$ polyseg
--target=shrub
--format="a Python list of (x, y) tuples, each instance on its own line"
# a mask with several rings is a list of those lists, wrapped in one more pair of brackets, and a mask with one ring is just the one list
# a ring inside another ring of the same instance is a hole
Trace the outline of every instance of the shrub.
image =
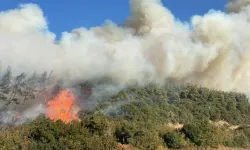
[(180, 149), (180, 148), (184, 148), (185, 146), (185, 142), (183, 138), (179, 132), (175, 131), (168, 133), (164, 135), (163, 136), (164, 141), (169, 148)]
[(232, 141), (234, 147), (240, 147), (247, 148), (249, 145), (249, 141), (248, 143), (249, 139), (243, 134), (245, 133), (239, 133), (235, 134), (235, 135), (233, 139), (233, 143)]
[[(197, 122), (190, 124), (184, 125), (182, 131), (189, 140), (194, 143), (198, 146), (202, 146), (215, 145), (219, 143), (208, 143), (212, 140), (208, 140), (214, 137), (212, 136), (215, 135), (216, 128), (207, 121), (197, 121)], [(213, 141), (216, 142), (218, 141)]]

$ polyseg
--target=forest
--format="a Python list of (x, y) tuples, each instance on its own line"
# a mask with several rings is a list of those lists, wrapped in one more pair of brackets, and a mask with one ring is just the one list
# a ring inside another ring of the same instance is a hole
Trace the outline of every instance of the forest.
[[(152, 150), (179, 149), (220, 148), (220, 147), (249, 149), (250, 145), (250, 107), (249, 100), (246, 94), (234, 92), (219, 91), (193, 85), (175, 85), (166, 83), (164, 86), (149, 85), (144, 87), (132, 87), (124, 89), (115, 95), (104, 99), (97, 104), (93, 109), (85, 109), (79, 112), (80, 121), (74, 121), (67, 123), (60, 120), (54, 121), (43, 115), (38, 116), (35, 120), (30, 121), (21, 125), (4, 127), (0, 128), (0, 149), (27, 149), (34, 150), (38, 149), (55, 150), (69, 149), (80, 150), (110, 150), (115, 149), (120, 150), (124, 149), (133, 150)], [(47, 90), (42, 86), (49, 77), (48, 73), (44, 73), (38, 77), (27, 77), (23, 74), (11, 79), (11, 70), (8, 70), (1, 78), (1, 85), (0, 101), (4, 102), (4, 107), (20, 104), (35, 98), (34, 89), (38, 89), (37, 92)], [(54, 92), (59, 89), (58, 86), (52, 86)], [(40, 88), (33, 88), (35, 84)]]

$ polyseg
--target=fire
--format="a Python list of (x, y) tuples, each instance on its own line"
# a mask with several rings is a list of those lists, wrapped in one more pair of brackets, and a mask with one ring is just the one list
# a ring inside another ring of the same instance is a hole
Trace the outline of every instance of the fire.
[(17, 119), (21, 118), (20, 114), (18, 113), (16, 113), (15, 119)]
[(16, 113), (16, 115), (12, 117), (12, 122), (16, 122), (17, 120), (21, 118), (20, 114), (18, 113)]
[(52, 120), (56, 121), (57, 120), (61, 120), (67, 123), (71, 122), (73, 120), (80, 120), (77, 115), (78, 109), (74, 102), (75, 102), (75, 97), (73, 93), (70, 90), (66, 89), (67, 90), (60, 91), (58, 95), (53, 99), (49, 101), (48, 102), (48, 117)]

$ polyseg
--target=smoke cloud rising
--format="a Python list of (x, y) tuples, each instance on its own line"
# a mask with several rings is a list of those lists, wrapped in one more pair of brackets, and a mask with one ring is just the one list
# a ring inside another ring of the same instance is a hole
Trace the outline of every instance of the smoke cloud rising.
[(203, 16), (194, 15), (189, 23), (184, 23), (177, 20), (169, 10), (162, 5), (160, 0), (130, 0), (131, 15), (127, 19), (121, 27), (111, 21), (107, 21), (105, 25), (88, 29), (82, 27), (74, 29), (70, 32), (64, 32), (60, 40), (56, 41), (55, 34), (49, 31), (47, 21), (43, 14), (42, 10), (36, 4), (28, 4), (22, 5), (18, 8), (13, 10), (4, 11), (0, 13), (0, 57), (2, 70), (11, 66), (14, 73), (19, 73), (23, 72), (30, 73), (34, 71), (41, 72), (45, 70), (53, 70), (54, 75), (62, 79), (68, 86), (80, 82), (103, 78), (109, 78), (115, 83), (128, 86), (135, 85), (146, 85), (150, 83), (155, 83), (160, 84), (170, 80), (176, 83), (190, 83), (203, 86), (210, 88), (223, 90), (227, 91), (232, 90), (240, 92), (248, 92), (250, 88), (250, 30), (248, 30), (250, 23), (250, 0), (231, 0), (227, 6), (228, 13), (212, 10)]
[(237, 12), (241, 11), (246, 8), (247, 9), (246, 7), (249, 5), (250, 5), (250, 0), (230, 0), (230, 1), (227, 5), (227, 10), (230, 12)]

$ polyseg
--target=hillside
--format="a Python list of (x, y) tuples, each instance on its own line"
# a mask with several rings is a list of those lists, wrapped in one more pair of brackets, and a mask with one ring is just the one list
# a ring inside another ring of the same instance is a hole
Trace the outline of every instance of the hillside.
[[(246, 30), (250, 27), (250, 0), (242, 0), (214, 1), (199, 2), (174, 3), (161, 0), (130, 0), (123, 3), (102, 1), (91, 4), (85, 1), (69, 1), (65, 2), (51, 1), (47, 3), (43, 1), (17, 1), (1, 6), (0, 16), (0, 150), (18, 149), (41, 150), (104, 150), (123, 149), (130, 150), (197, 149), (250, 149), (250, 106), (249, 102), (250, 76), (250, 30)], [(99, 18), (106, 22), (94, 21)]]
[[(131, 88), (121, 91), (115, 96), (106, 99), (99, 103), (95, 109), (89, 110), (86, 109), (79, 113), (81, 121), (76, 121), (66, 124), (59, 120), (54, 122), (43, 115), (31, 122), (17, 127), (11, 127), (6, 130), (0, 130), (0, 149), (8, 149), (12, 148), (19, 149), (77, 149), (141, 149), (184, 149), (200, 147), (204, 147), (217, 148), (222, 146), (236, 148), (248, 148), (250, 140), (250, 128), (247, 126), (250, 125), (250, 107), (247, 96), (241, 93), (217, 91), (205, 88), (188, 85), (177, 86), (167, 85), (164, 87), (158, 87), (152, 85), (142, 88)], [(85, 101), (91, 100), (91, 98)]]

